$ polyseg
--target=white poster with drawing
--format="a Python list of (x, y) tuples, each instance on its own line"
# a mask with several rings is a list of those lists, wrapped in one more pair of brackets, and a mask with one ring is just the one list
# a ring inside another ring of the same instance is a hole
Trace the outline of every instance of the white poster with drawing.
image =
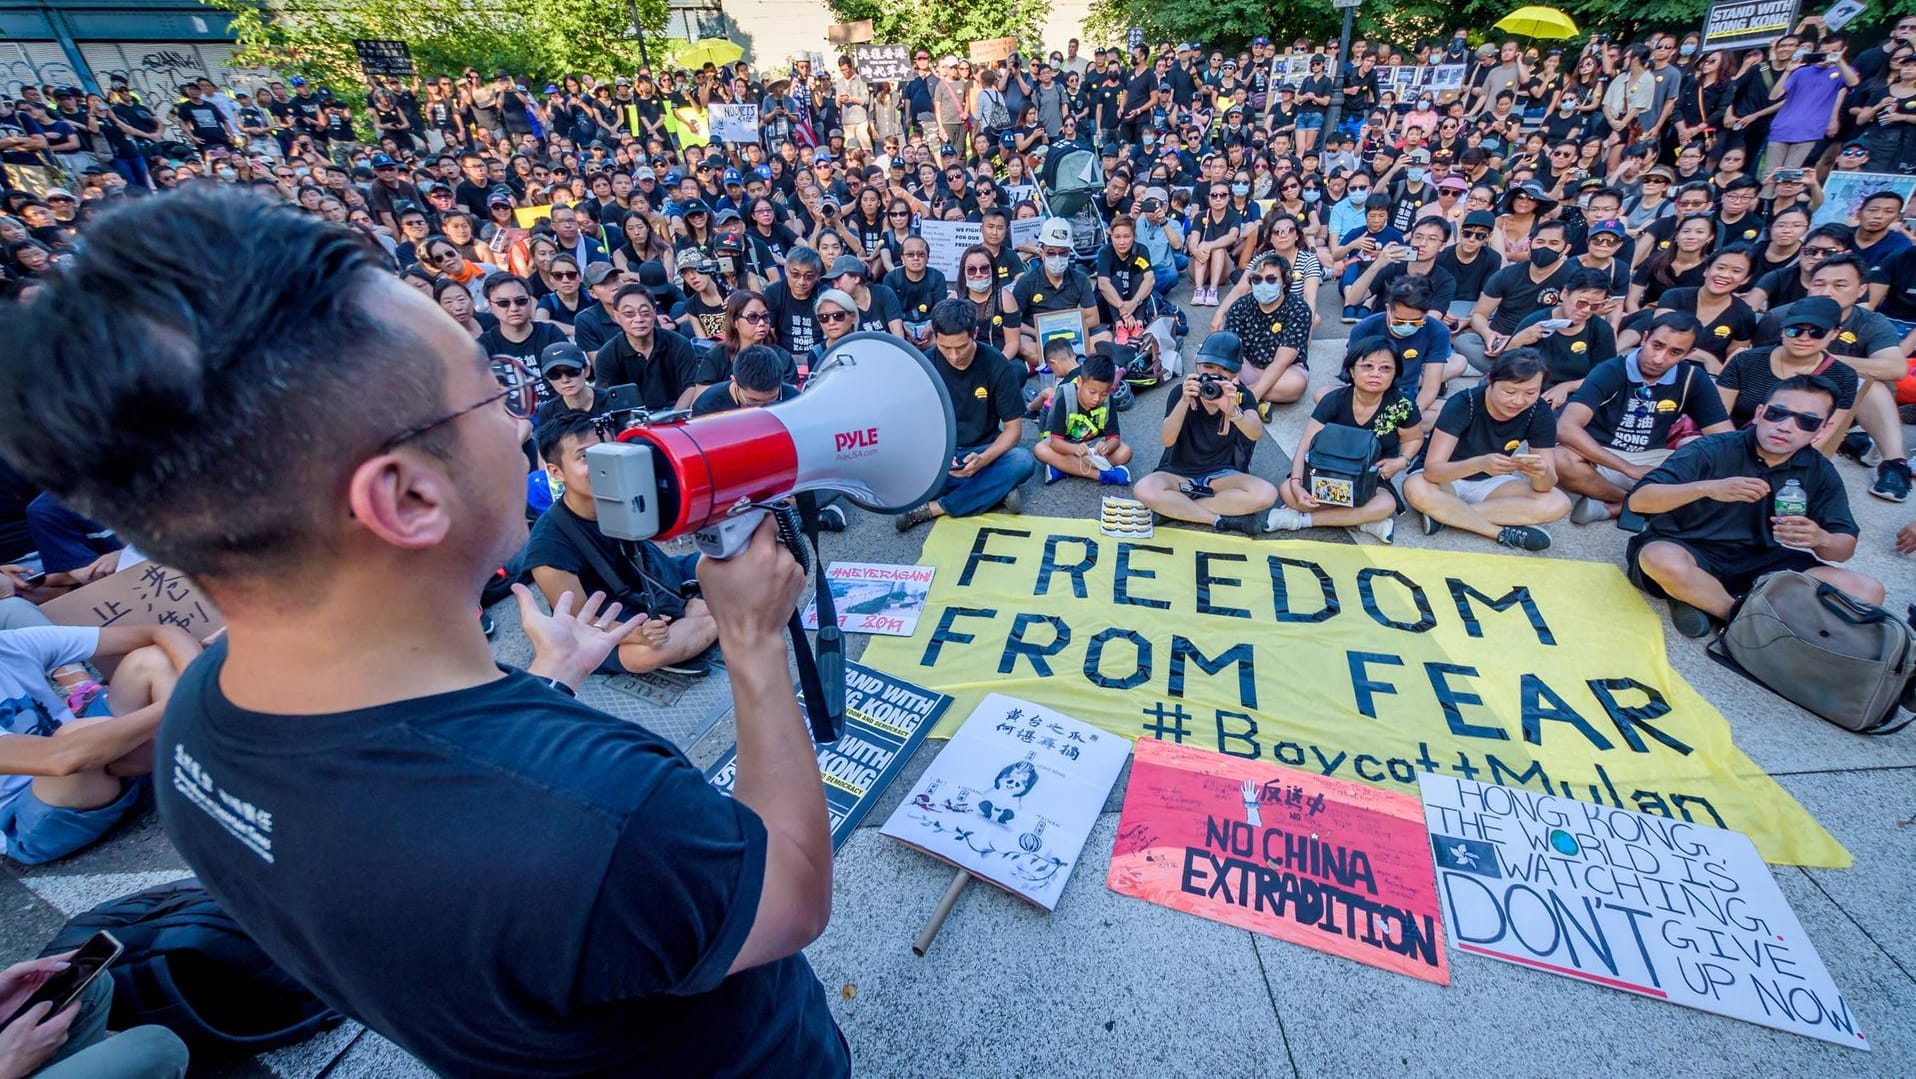
[(1128, 740), (1023, 700), (993, 693), (978, 705), (882, 828), (883, 833), (955, 865), (1045, 909), (1053, 910), (1131, 747)]
[(1663, 816), (1424, 772), (1419, 778), (1448, 938), (1458, 950), (1860, 1049), (1871, 1048), (1862, 1028), (1747, 835)]
[(754, 104), (713, 104), (708, 107), (709, 129), (713, 141), (728, 143), (757, 143), (759, 136), (758, 106)]
[[(827, 579), (835, 605), (838, 624), (846, 632), (909, 637), (913, 635), (935, 574), (935, 566), (834, 562), (827, 567)], [(803, 616), (804, 629), (818, 629), (818, 608), (815, 600), (807, 606)]]

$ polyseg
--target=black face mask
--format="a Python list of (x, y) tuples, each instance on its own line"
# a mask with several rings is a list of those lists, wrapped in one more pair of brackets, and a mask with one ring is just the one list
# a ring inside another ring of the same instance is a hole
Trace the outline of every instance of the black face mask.
[(1539, 248), (1533, 248), (1530, 253), (1530, 260), (1533, 265), (1546, 269), (1555, 264), (1561, 256), (1559, 252), (1553, 249)]

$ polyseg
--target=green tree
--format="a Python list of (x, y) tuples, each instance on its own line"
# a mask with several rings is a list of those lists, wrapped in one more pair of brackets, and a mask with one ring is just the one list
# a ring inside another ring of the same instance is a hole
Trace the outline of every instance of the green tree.
[(848, 22), (869, 19), (873, 22), (875, 42), (927, 49), (937, 55), (953, 54), (964, 58), (971, 41), (1017, 36), (1029, 47), (1039, 46), (1038, 32), (1050, 8), (1050, 0), (961, 0), (957, 2), (900, 3), (895, 0), (828, 0), (828, 7), (838, 20)]

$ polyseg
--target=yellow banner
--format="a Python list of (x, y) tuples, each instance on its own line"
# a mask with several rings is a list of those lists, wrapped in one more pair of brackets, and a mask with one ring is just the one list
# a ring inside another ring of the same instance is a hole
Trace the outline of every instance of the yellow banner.
[(1149, 737), (1417, 793), (1417, 773), (1428, 771), (1549, 793), (1746, 832), (1770, 862), (1847, 868), (1851, 856), (1810, 814), (1734, 745), (1726, 719), (1669, 666), (1658, 621), (1616, 565), (1292, 541), (1260, 542), (1169, 527), (1144, 542), (1112, 540), (1089, 521), (988, 516), (938, 522), (920, 560), (939, 569), (915, 636), (874, 638), (861, 662), (957, 698), (932, 737), (946, 737), (986, 693), (999, 692), (1041, 703), (1126, 737)]

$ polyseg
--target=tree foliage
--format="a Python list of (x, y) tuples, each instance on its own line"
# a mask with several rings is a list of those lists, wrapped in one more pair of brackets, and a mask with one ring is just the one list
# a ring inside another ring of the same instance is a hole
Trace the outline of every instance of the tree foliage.
[(927, 49), (936, 55), (952, 54), (963, 58), (971, 41), (1018, 36), (1030, 49), (1039, 46), (1039, 30), (1051, 7), (1050, 0), (929, 0), (925, 2), (900, 2), (896, 0), (828, 0), (828, 6), (835, 18), (847, 22), (869, 19), (873, 22), (875, 42)]

